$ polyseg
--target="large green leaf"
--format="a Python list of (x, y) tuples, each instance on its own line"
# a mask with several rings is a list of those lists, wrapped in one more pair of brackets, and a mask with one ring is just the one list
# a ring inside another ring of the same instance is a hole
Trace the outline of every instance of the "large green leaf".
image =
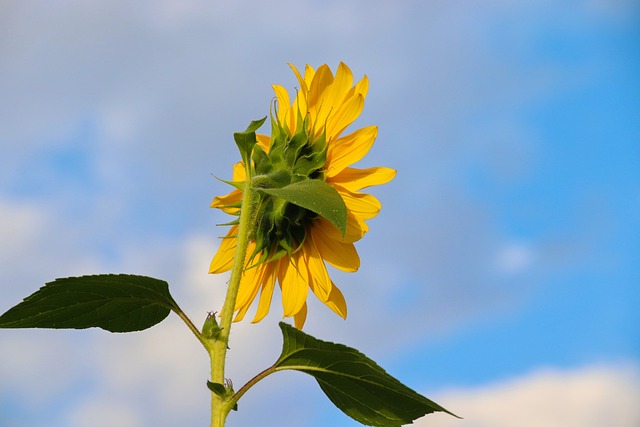
[(347, 208), (342, 198), (334, 187), (318, 179), (306, 179), (278, 188), (254, 188), (257, 190), (267, 194), (281, 198), (296, 205), (309, 210), (325, 218), (335, 225), (340, 231), (344, 235), (346, 231), (347, 219)]
[(395, 427), (410, 423), (423, 415), (439, 411), (456, 416), (439, 405), (409, 388), (390, 375), (373, 361), (355, 349), (339, 344), (322, 341), (281, 322), (280, 325), (284, 339), (282, 354), (274, 366), (276, 370), (297, 370), (313, 376), (330, 400), (346, 414), (362, 424), (373, 426)]
[(127, 332), (143, 330), (151, 327), (165, 319), (171, 310), (181, 311), (170, 295), (167, 282), (149, 277), (122, 274), (110, 275), (96, 275), (58, 279), (49, 283), (0, 316), (0, 328), (67, 328), (82, 329), (92, 327), (98, 327), (111, 332)]

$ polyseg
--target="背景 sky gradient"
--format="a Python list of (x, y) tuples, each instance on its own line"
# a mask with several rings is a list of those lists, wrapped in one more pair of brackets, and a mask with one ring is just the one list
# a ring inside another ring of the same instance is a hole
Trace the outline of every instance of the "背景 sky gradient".
[[(288, 66), (348, 63), (358, 80), (365, 73), (371, 82), (364, 112), (352, 127), (379, 125), (379, 139), (359, 166), (387, 165), (399, 171), (394, 182), (372, 190), (384, 206), (367, 236), (357, 245), (363, 264), (358, 274), (331, 273), (350, 305), (345, 323), (319, 303), (311, 304), (305, 332), (360, 349), (405, 383), (464, 417), (464, 421), (438, 414), (416, 421), (417, 426), (631, 427), (640, 424), (640, 316), (639, 311), (640, 195), (640, 7), (630, 0), (508, 2), (334, 1), (214, 2), (136, 1), (2, 2), (0, 14), (0, 313), (6, 310), (55, 277), (114, 272), (144, 274), (168, 280), (175, 298), (196, 323), (221, 305), (226, 277), (206, 274), (227, 218), (207, 207), (213, 197), (229, 191), (215, 176), (228, 179), (238, 157), (231, 134), (268, 113), (274, 82), (293, 90), (297, 83)], [(208, 423), (207, 356), (173, 314), (165, 322), (147, 332), (119, 335), (98, 331), (0, 330), (0, 425), (15, 427), (122, 427), (204, 425)], [(300, 426), (358, 425), (330, 405), (312, 379), (293, 372), (268, 378), (240, 400), (240, 411), (230, 415), (228, 425)], [(280, 309), (276, 295), (270, 315), (259, 324), (237, 323), (232, 334), (229, 375), (238, 386), (278, 357)]]

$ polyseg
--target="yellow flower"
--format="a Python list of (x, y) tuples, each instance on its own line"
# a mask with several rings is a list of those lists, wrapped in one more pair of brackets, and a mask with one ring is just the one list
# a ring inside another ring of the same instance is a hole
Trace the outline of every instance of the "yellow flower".
[[(259, 210), (259, 214), (274, 217), (263, 226), (258, 225), (248, 247), (246, 262), (235, 307), (236, 314), (234, 321), (240, 321), (260, 292), (257, 310), (253, 323), (262, 320), (269, 311), (276, 281), (281, 289), (284, 317), (293, 317), (296, 328), (302, 328), (307, 316), (307, 298), (309, 289), (325, 304), (341, 317), (346, 318), (347, 310), (345, 299), (328, 274), (326, 263), (345, 272), (356, 272), (361, 262), (353, 243), (362, 238), (369, 228), (365, 222), (377, 215), (382, 206), (374, 196), (359, 192), (364, 188), (389, 182), (395, 175), (395, 170), (384, 167), (358, 169), (349, 167), (364, 157), (371, 147), (377, 135), (377, 126), (366, 127), (343, 136), (344, 131), (361, 113), (368, 88), (368, 79), (365, 75), (355, 86), (351, 70), (342, 62), (334, 75), (326, 64), (315, 70), (307, 65), (303, 76), (291, 65), (301, 87), (292, 103), (286, 89), (278, 85), (273, 86), (277, 101), (276, 115), (272, 119), (272, 136), (257, 135), (258, 143), (256, 149), (262, 157), (252, 156), (256, 169), (261, 167), (256, 159), (268, 158), (277, 148), (290, 143), (301, 133), (306, 137), (303, 147), (296, 149), (295, 172), (289, 171), (289, 175), (298, 174), (303, 163), (305, 178), (323, 180), (338, 192), (347, 207), (347, 226), (344, 235), (329, 220), (293, 205), (267, 208), (272, 211)], [(211, 263), (209, 273), (219, 273), (231, 270), (236, 247), (238, 227), (233, 225), (224, 239)], [(210, 206), (237, 215), (242, 198), (241, 190), (235, 190), (228, 194), (215, 198)], [(233, 182), (242, 182), (247, 179), (243, 163), (234, 165)], [(264, 160), (270, 165), (279, 162), (280, 168), (286, 156), (273, 154), (274, 160)]]

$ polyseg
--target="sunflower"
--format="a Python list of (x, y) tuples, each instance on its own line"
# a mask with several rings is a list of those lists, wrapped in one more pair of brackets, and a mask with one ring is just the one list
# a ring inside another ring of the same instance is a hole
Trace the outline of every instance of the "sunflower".
[[(254, 209), (256, 218), (247, 252), (247, 258), (235, 306), (235, 321), (242, 320), (259, 293), (258, 309), (252, 322), (261, 321), (269, 311), (276, 281), (281, 289), (284, 318), (294, 316), (295, 327), (301, 329), (306, 319), (308, 291), (312, 291), (316, 297), (341, 317), (346, 318), (347, 308), (344, 296), (329, 276), (326, 264), (346, 272), (356, 272), (361, 262), (353, 243), (362, 238), (369, 228), (365, 221), (377, 215), (382, 206), (374, 196), (359, 192), (364, 188), (389, 182), (395, 175), (395, 170), (384, 167), (357, 169), (349, 166), (366, 156), (377, 135), (377, 126), (365, 127), (343, 136), (347, 127), (361, 114), (368, 89), (368, 79), (365, 75), (355, 86), (352, 71), (342, 62), (334, 75), (326, 64), (315, 70), (307, 64), (303, 75), (291, 64), (300, 86), (293, 101), (284, 87), (273, 85), (276, 98), (271, 118), (272, 135), (258, 135), (252, 158), (252, 168), (257, 175), (274, 177), (272, 181), (289, 183), (299, 179), (319, 179), (335, 189), (344, 202), (347, 212), (346, 230), (339, 231), (335, 224), (320, 215), (272, 196), (262, 195)], [(209, 273), (221, 273), (231, 270), (237, 242), (238, 225), (232, 225), (212, 261)], [(239, 214), (243, 191), (237, 189), (224, 196), (216, 197), (210, 206), (231, 214)], [(233, 168), (233, 183), (240, 183), (248, 179), (241, 161)]]

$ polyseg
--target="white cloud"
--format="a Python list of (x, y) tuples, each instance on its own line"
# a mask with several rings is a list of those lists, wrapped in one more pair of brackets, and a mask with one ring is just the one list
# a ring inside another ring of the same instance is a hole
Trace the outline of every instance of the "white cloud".
[(86, 405), (80, 405), (68, 415), (67, 427), (85, 427), (89, 426), (96, 427), (111, 427), (115, 426), (124, 427), (141, 427), (145, 425), (140, 419), (131, 406), (123, 402), (114, 403), (106, 400), (88, 402)]
[(82, 370), (82, 361), (77, 349), (82, 344), (68, 334), (52, 331), (34, 330), (27, 332), (23, 330), (3, 330), (0, 339), (0, 379), (0, 397), (5, 393), (9, 393), (31, 408), (42, 406), (58, 394), (67, 392), (71, 389)]
[(452, 390), (437, 394), (433, 399), (448, 409), (464, 418), (460, 420), (441, 414), (428, 415), (415, 423), (416, 427), (549, 427), (634, 427), (640, 425), (640, 367), (632, 364), (594, 366), (569, 370), (539, 369), (525, 376), (476, 388)]
[(100, 259), (94, 254), (85, 250), (82, 226), (77, 222), (60, 219), (51, 205), (37, 201), (24, 202), (0, 197), (0, 290), (4, 298), (0, 303), (0, 311), (19, 301), (48, 281), (61, 276), (89, 274), (100, 269)]
[(24, 203), (21, 204), (0, 200), (0, 236), (2, 236), (2, 243), (0, 243), (0, 259), (8, 265), (14, 262), (21, 254), (30, 253), (34, 248), (34, 244), (42, 235), (45, 230), (45, 215), (36, 208), (38, 207)]

